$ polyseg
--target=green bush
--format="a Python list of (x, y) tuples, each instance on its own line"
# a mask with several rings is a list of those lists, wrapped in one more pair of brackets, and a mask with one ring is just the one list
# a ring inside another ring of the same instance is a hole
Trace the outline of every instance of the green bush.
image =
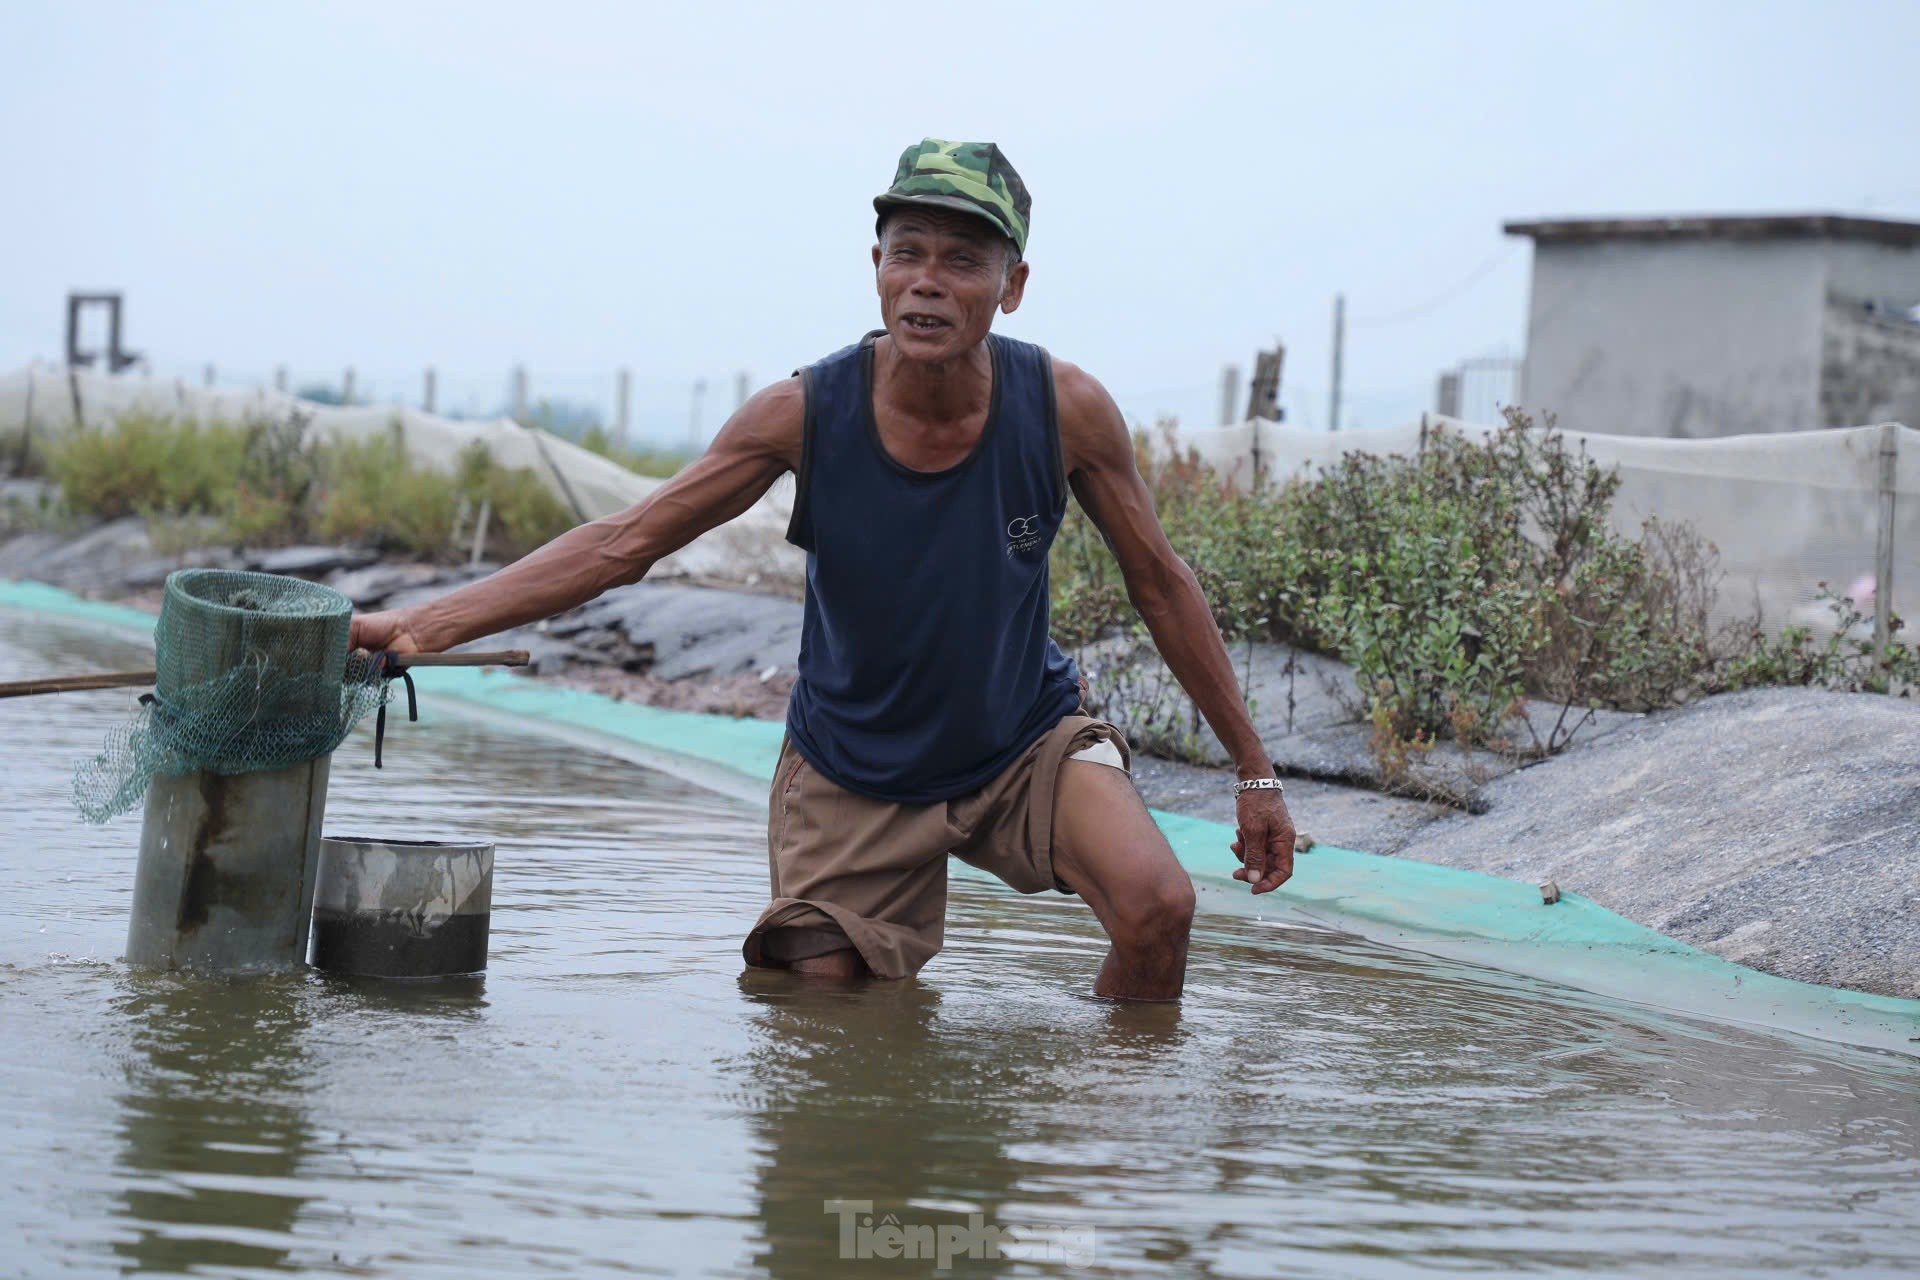
[(308, 434), (312, 416), (295, 411), (282, 420), (252, 421), (244, 425), (233, 487), (218, 506), (225, 532), (234, 540), (243, 544), (303, 541), (310, 534), (312, 505), (323, 466), (323, 450)]
[[(1672, 704), (1718, 683), (1708, 616), (1719, 576), (1715, 551), (1685, 528), (1650, 523), (1637, 537), (1622, 537), (1608, 523), (1619, 480), (1552, 429), (1517, 413), (1485, 443), (1436, 432), (1415, 460), (1350, 454), (1318, 476), (1253, 493), (1238, 492), (1188, 452), (1137, 440), (1137, 453), (1169, 539), (1208, 586), (1216, 619), (1228, 640), (1271, 640), (1337, 656), (1354, 667), (1360, 709), (1373, 724), (1376, 755), (1390, 774), (1446, 736), (1468, 747), (1540, 753), (1560, 750), (1600, 705), (1641, 710)], [(1053, 549), (1054, 607), (1061, 642), (1075, 648), (1127, 629), (1131, 622), (1117, 570), (1096, 531), (1076, 511)], [(1555, 704), (1551, 724), (1521, 715), (1529, 696)]]
[[(1229, 639), (1250, 638), (1296, 640), (1306, 629), (1297, 603), (1305, 548), (1277, 535), (1287, 507), (1284, 495), (1272, 490), (1256, 494), (1237, 491), (1190, 451), (1174, 448), (1173, 423), (1164, 421), (1157, 426), (1163, 442), (1158, 450), (1147, 433), (1135, 434), (1136, 463), (1147, 482), (1161, 522), (1175, 548), (1203, 580), (1218, 624)], [(1061, 643), (1075, 647), (1131, 622), (1132, 616), (1119, 571), (1100, 533), (1077, 505), (1070, 506), (1050, 559), (1054, 633)]]
[(1371, 458), (1351, 457), (1319, 483), (1294, 490), (1279, 537), (1314, 538), (1301, 606), (1306, 635), (1354, 665), (1359, 691), (1378, 729), (1417, 748), (1428, 744), (1452, 727), (1474, 745), (1492, 745), (1524, 697), (1526, 667), (1543, 643), (1549, 589), (1526, 571), (1507, 534), (1518, 523), (1511, 492), (1496, 485), (1477, 493), (1455, 491), (1444, 467), (1401, 466)]
[(1820, 599), (1831, 613), (1830, 631), (1822, 638), (1806, 625), (1792, 625), (1769, 637), (1755, 628), (1745, 649), (1730, 660), (1719, 675), (1718, 687), (1809, 686), (1844, 692), (1864, 692), (1913, 696), (1920, 695), (1920, 647), (1897, 638), (1903, 624), (1898, 617), (1892, 619), (1890, 630), (1894, 635), (1884, 647), (1876, 646), (1872, 636), (1872, 621), (1851, 598), (1836, 595), (1822, 582)]
[[(1619, 480), (1551, 427), (1511, 411), (1505, 425), (1484, 443), (1436, 432), (1417, 460), (1348, 456), (1316, 482), (1289, 490), (1278, 536), (1309, 548), (1301, 637), (1353, 663), (1367, 709), (1383, 736), (1419, 747), (1445, 734), (1469, 746), (1548, 752), (1560, 750), (1599, 705), (1644, 711), (1679, 702), (1710, 679), (1714, 660), (1708, 616), (1718, 577), (1715, 553), (1689, 531), (1650, 523), (1636, 539), (1614, 533), (1609, 519)], [(1517, 717), (1528, 695), (1558, 705), (1552, 725)]]
[(483, 443), (465, 450), (451, 473), (416, 467), (407, 455), (400, 427), (364, 440), (321, 445), (310, 438), (309, 418), (296, 414), (282, 420), (210, 425), (130, 414), (108, 429), (77, 432), (52, 447), (48, 464), (67, 508), (80, 515), (111, 519), (137, 513), (166, 528), (165, 540), (275, 546), (316, 537), (435, 557), (453, 556), (456, 528), (465, 514), (469, 527), (484, 503), (489, 511), (487, 549), (506, 558), (520, 555), (570, 527), (573, 520), (534, 472), (498, 466)]
[(32, 430), (24, 423), (12, 429), (0, 430), (0, 474), (23, 478), (43, 478), (49, 474), (48, 435), (46, 429)]
[(452, 552), (457, 525), (475, 519), (483, 502), (489, 511), (487, 547), (511, 559), (566, 531), (574, 523), (566, 510), (531, 470), (499, 467), (485, 444), (477, 441), (462, 451), (451, 474), (414, 467), (408, 458), (398, 426), (389, 433), (358, 442), (342, 442), (328, 451), (320, 519), (321, 535), (331, 540), (366, 543), (388, 550), (435, 556)]
[(61, 534), (72, 532), (76, 521), (63, 496), (58, 490), (50, 487), (36, 486), (25, 491), (9, 492), (0, 503), (0, 537), (9, 537), (28, 532), (43, 532)]
[(458, 487), (476, 505), (483, 500), (490, 506), (489, 547), (512, 559), (541, 545), (574, 526), (573, 516), (535, 472), (525, 468), (505, 468), (495, 462), (486, 444), (477, 441), (463, 449), (455, 469)]
[(340, 441), (325, 451), (316, 523), (318, 533), (324, 540), (365, 544), (381, 550), (443, 556), (451, 552), (459, 495), (455, 477), (414, 467), (407, 454), (402, 433), (397, 427), (386, 433), (355, 441)]
[(238, 481), (244, 444), (241, 432), (225, 424), (202, 425), (147, 415), (126, 415), (113, 428), (77, 430), (49, 448), (49, 474), (59, 484), (70, 508), (77, 513), (111, 519), (150, 511), (176, 513), (213, 511), (229, 497)]
[(685, 452), (674, 450), (635, 449), (618, 444), (604, 427), (594, 424), (586, 429), (579, 439), (581, 446), (638, 474), (663, 478), (676, 474), (688, 460)]

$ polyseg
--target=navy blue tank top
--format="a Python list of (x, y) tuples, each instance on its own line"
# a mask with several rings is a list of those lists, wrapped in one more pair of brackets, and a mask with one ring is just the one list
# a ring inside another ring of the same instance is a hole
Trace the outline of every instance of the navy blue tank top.
[(796, 751), (829, 779), (851, 791), (901, 803), (924, 804), (960, 797), (986, 784), (1078, 704), (1078, 671), (1050, 638), (1048, 552), (1065, 511), (1067, 494), (1049, 355), (1036, 346), (990, 334), (992, 389), (986, 424), (972, 453), (951, 468), (929, 472), (905, 467), (885, 451), (873, 413), (873, 343), (876, 333), (804, 369), (805, 435), (789, 540), (808, 552), (802, 643), (786, 726)]

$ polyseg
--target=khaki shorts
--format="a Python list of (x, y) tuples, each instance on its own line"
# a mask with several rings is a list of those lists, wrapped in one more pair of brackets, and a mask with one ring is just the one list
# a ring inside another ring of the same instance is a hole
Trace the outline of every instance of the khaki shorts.
[(906, 805), (866, 797), (835, 785), (784, 743), (770, 796), (768, 835), (772, 900), (742, 945), (744, 958), (752, 966), (770, 967), (854, 946), (875, 975), (888, 979), (915, 975), (943, 946), (948, 855), (991, 873), (1021, 892), (1070, 891), (1056, 879), (1051, 863), (1055, 786), (1062, 761), (1078, 754), (1126, 768), (1128, 747), (1114, 725), (1081, 715), (1066, 716), (986, 786), (962, 798), (929, 805)]

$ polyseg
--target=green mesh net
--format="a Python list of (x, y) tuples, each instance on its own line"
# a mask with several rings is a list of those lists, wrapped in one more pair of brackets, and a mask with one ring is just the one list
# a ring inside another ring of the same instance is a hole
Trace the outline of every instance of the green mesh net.
[(332, 588), (277, 575), (219, 570), (179, 570), (168, 577), (155, 631), (157, 683), (132, 720), (112, 731), (102, 752), (77, 768), (74, 784), (75, 807), (90, 821), (103, 822), (140, 804), (153, 776), (205, 771), (226, 775), (282, 768), (332, 752), (362, 716), (384, 703), (387, 685), (366, 655), (348, 656), (351, 601)]

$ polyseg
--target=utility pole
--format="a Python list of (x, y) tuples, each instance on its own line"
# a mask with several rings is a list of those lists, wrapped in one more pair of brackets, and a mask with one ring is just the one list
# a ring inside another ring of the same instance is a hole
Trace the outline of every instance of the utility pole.
[(616, 442), (623, 450), (629, 444), (631, 375), (629, 367), (622, 367), (617, 370), (616, 381), (615, 431)]
[(515, 421), (524, 425), (527, 414), (528, 384), (527, 374), (524, 365), (516, 365), (512, 372), (512, 414)]
[(1342, 392), (1345, 315), (1344, 294), (1336, 294), (1334, 301), (1332, 342), (1331, 387), (1329, 416), (1330, 432), (1339, 431)]
[(694, 380), (692, 388), (688, 443), (690, 455), (697, 455), (700, 451), (700, 430), (703, 400), (707, 390), (707, 384), (704, 378)]
[(436, 373), (434, 368), (430, 366), (425, 369), (422, 406), (425, 413), (435, 413), (436, 405)]
[(1236, 420), (1236, 408), (1239, 398), (1240, 376), (1241, 371), (1238, 365), (1229, 363), (1222, 368), (1218, 425), (1224, 426), (1232, 425)]
[(216, 380), (216, 370), (214, 364), (209, 363), (204, 366), (203, 375), (203, 385), (208, 388), (214, 387)]
[(288, 370), (284, 364), (276, 366), (274, 376), (274, 384), (275, 390), (283, 394), (288, 391)]
[(341, 401), (344, 406), (350, 406), (354, 403), (355, 381), (355, 371), (351, 365), (345, 369), (343, 377)]
[(736, 411), (744, 405), (750, 394), (750, 380), (747, 371), (739, 371), (736, 376), (736, 402), (735, 407)]

